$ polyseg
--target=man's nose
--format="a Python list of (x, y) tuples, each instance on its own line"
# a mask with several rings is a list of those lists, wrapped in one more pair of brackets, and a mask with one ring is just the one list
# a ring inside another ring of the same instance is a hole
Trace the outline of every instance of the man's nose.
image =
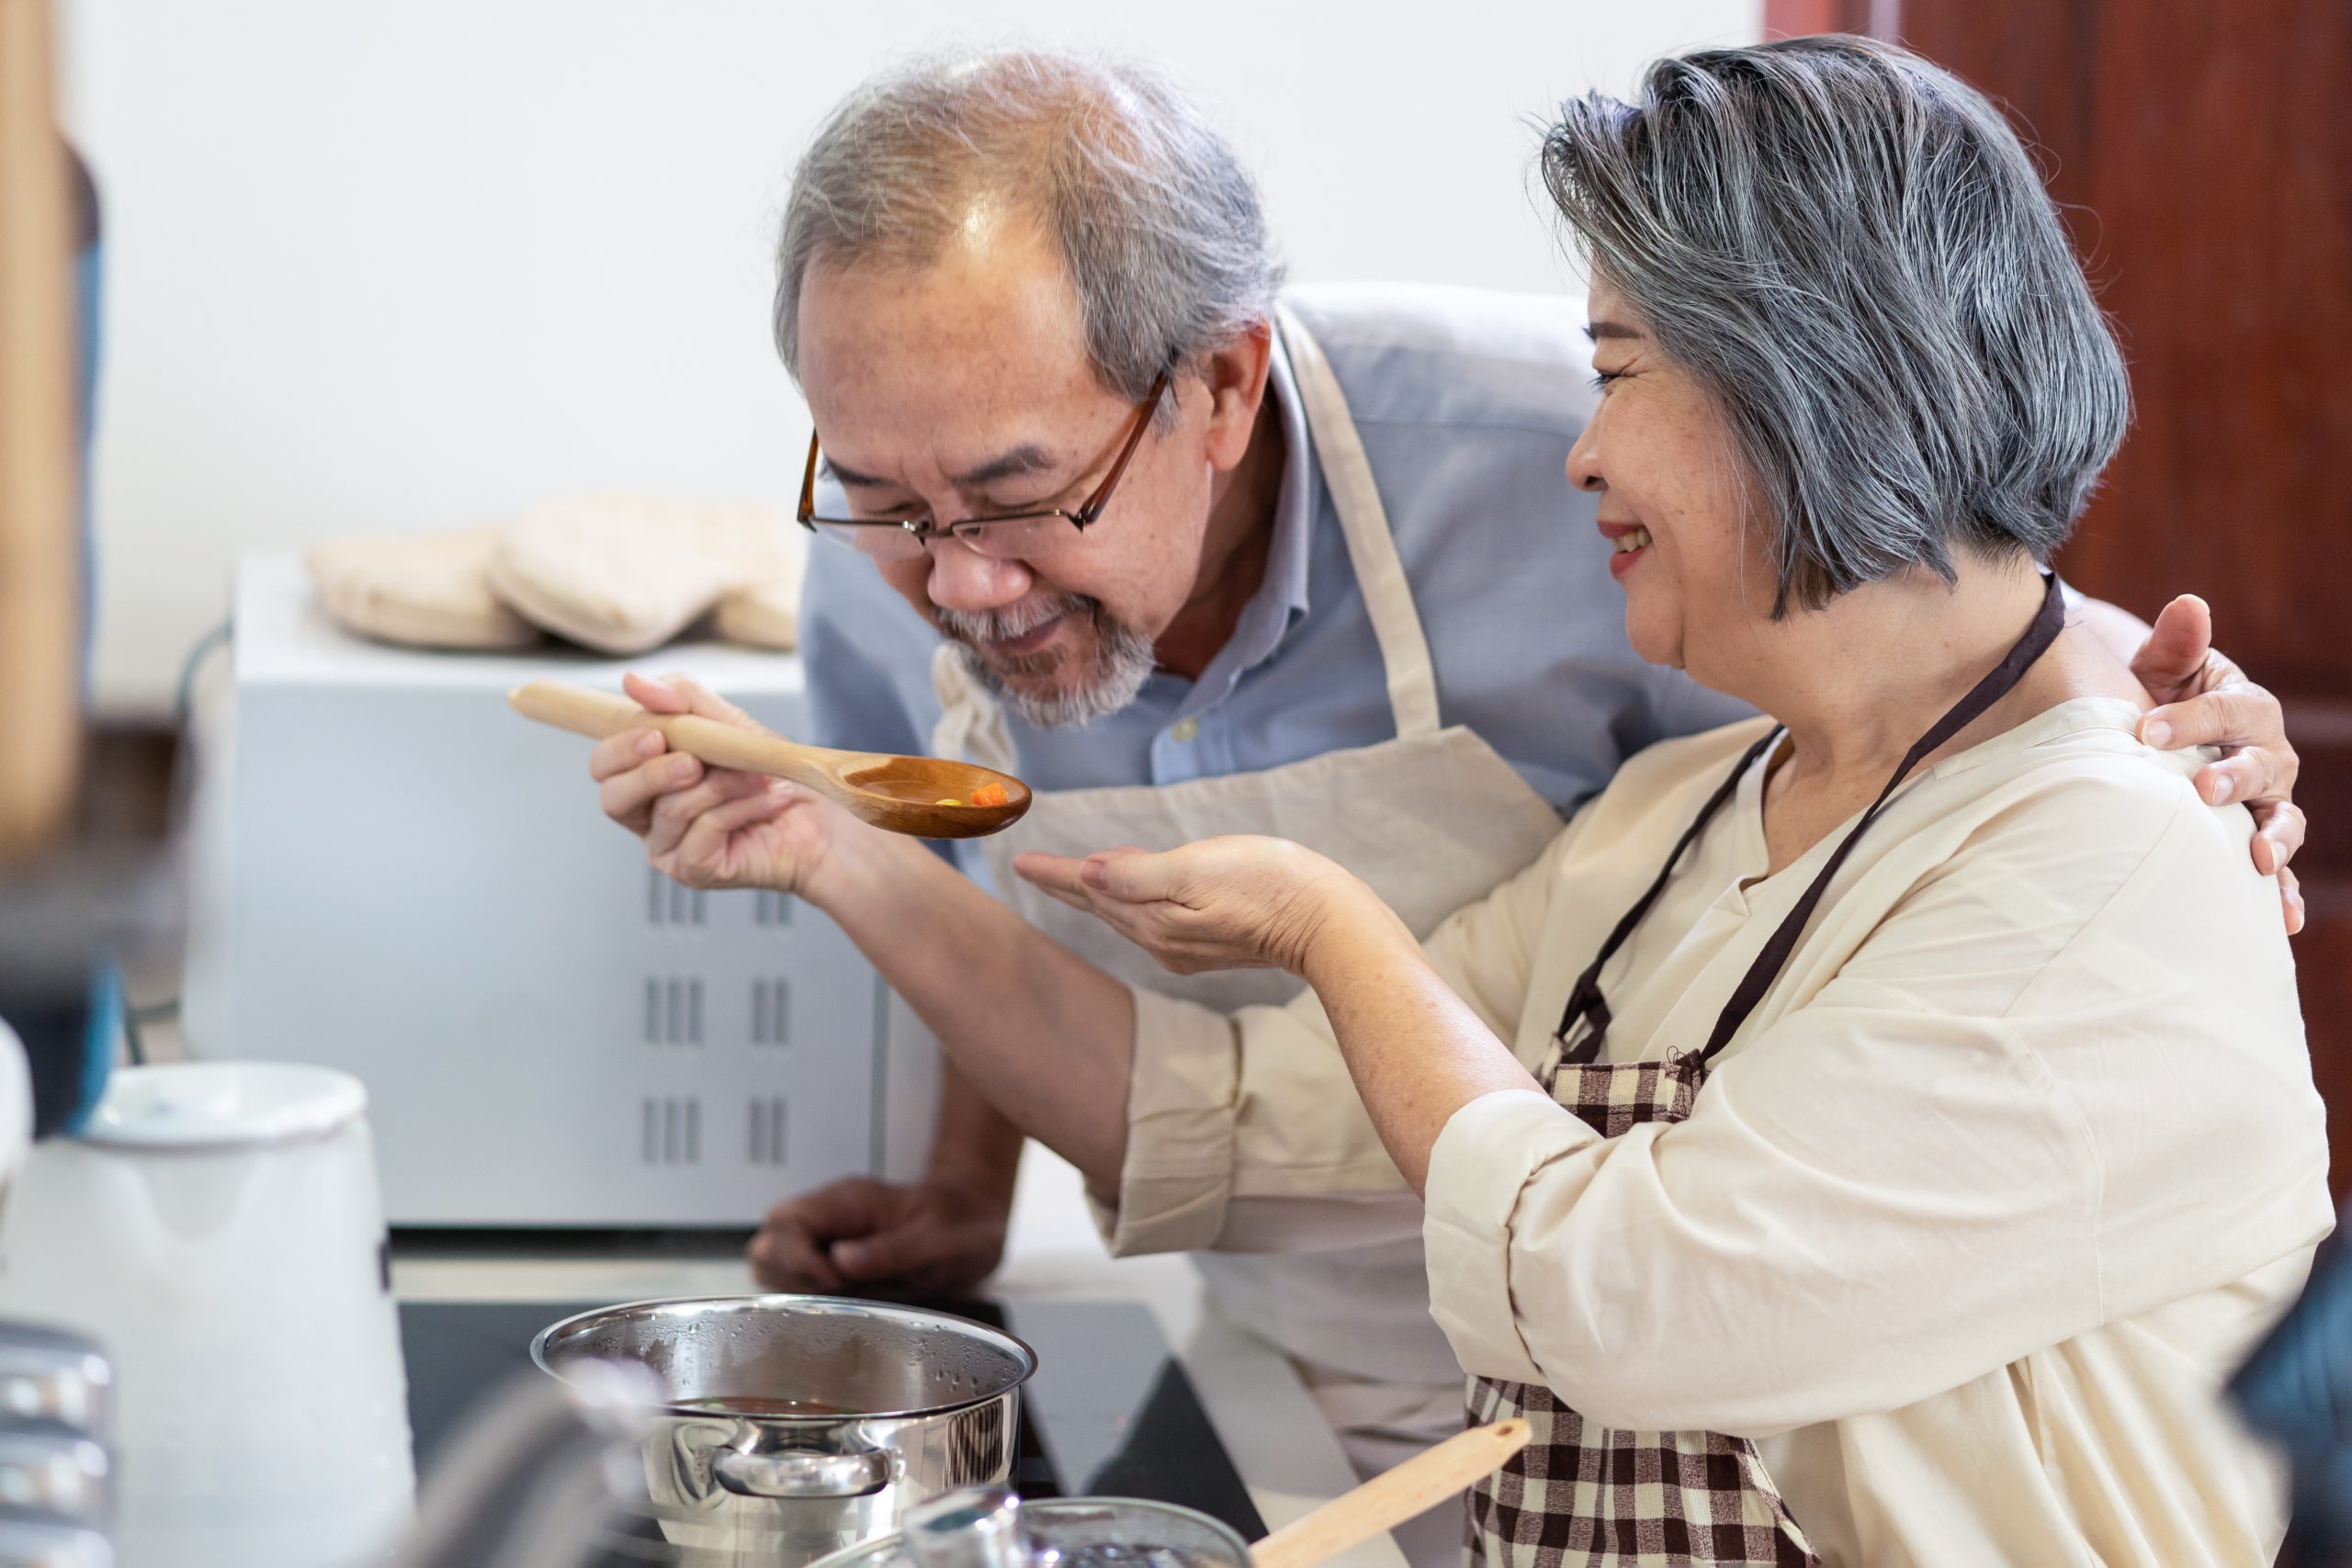
[(982, 556), (954, 536), (940, 536), (930, 541), (931, 569), (926, 590), (932, 604), (943, 609), (969, 612), (996, 609), (1019, 600), (1029, 592), (1035, 579), (1025, 564), (1016, 559), (1001, 559)]

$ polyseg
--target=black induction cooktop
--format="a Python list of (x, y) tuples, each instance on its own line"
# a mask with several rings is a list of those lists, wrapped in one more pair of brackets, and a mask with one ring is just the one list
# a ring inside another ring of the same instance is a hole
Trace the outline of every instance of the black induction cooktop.
[[(942, 1302), (894, 1297), (895, 1302), (955, 1313), (999, 1326), (1027, 1342), (1037, 1353), (1040, 1367), (1023, 1392), (1019, 1443), (1012, 1483), (1025, 1497), (1120, 1495), (1178, 1504), (1212, 1515), (1254, 1541), (1266, 1529), (1180, 1363), (1147, 1306), (1118, 1301)], [(400, 1316), (409, 1382), (410, 1412), (419, 1472), (428, 1472), (439, 1450), (473, 1404), (529, 1365), (532, 1337), (548, 1325), (609, 1303), (402, 1303)]]

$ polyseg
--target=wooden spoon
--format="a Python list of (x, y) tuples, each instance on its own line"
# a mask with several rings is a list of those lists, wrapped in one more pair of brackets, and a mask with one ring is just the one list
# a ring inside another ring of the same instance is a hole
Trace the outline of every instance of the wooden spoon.
[[(935, 840), (992, 835), (1020, 819), (1031, 804), (1031, 790), (1018, 779), (991, 770), (949, 760), (840, 750), (797, 744), (767, 731), (748, 730), (696, 716), (653, 714), (621, 695), (543, 679), (510, 692), (510, 705), (533, 720), (601, 739), (640, 728), (660, 731), (672, 749), (714, 765), (782, 777), (831, 798), (865, 822), (887, 830)], [(1004, 805), (967, 805), (974, 794), (990, 783), (1003, 790)]]
[(1309, 1568), (1415, 1517), (1495, 1472), (1529, 1443), (1532, 1428), (1524, 1418), (1516, 1417), (1464, 1431), (1320, 1506), (1261, 1540), (1251, 1549), (1255, 1568)]
[(9, 744), (0, 750), (0, 868), (30, 859), (63, 832), (76, 803), (82, 701), (81, 581), (76, 491), (82, 446), (74, 403), (74, 234), (66, 155), (53, 116), (54, 7), (45, 0), (0, 0), (0, 667), (11, 674)]

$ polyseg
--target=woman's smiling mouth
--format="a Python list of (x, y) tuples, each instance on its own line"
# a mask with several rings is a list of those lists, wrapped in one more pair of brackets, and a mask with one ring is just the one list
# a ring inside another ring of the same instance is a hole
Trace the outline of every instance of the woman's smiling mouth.
[(1622, 578), (1653, 541), (1649, 529), (1640, 525), (1603, 523), (1599, 525), (1611, 546), (1610, 568), (1613, 577)]

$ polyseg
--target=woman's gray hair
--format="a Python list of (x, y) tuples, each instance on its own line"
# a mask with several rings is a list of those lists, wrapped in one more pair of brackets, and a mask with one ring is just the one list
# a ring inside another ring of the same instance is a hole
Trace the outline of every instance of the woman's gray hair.
[(1817, 37), (1670, 58), (1653, 66), (1633, 105), (1595, 95), (1566, 102), (1540, 154), (1545, 183), (1600, 277), (1639, 310), (1658, 348), (1710, 389), (1774, 513), (1775, 615), (1918, 566), (1952, 579), (1951, 543), (2046, 561), (2065, 538), (2128, 424), (2130, 394), (2122, 359), (2030, 155), (1994, 106), (1951, 75), (1902, 49), (1853, 37)]
[(799, 293), (811, 263), (922, 266), (935, 260), (977, 198), (989, 196), (1036, 215), (1057, 245), (1079, 299), (1090, 358), (1104, 387), (1139, 401), (1159, 375), (1230, 342), (1270, 314), (1283, 277), (1253, 181), (1227, 141), (1161, 77), (1137, 65), (1048, 51), (1010, 51), (922, 58), (867, 80), (833, 110), (798, 164), (783, 219), (773, 321), (776, 345), (787, 367), (797, 377)]

